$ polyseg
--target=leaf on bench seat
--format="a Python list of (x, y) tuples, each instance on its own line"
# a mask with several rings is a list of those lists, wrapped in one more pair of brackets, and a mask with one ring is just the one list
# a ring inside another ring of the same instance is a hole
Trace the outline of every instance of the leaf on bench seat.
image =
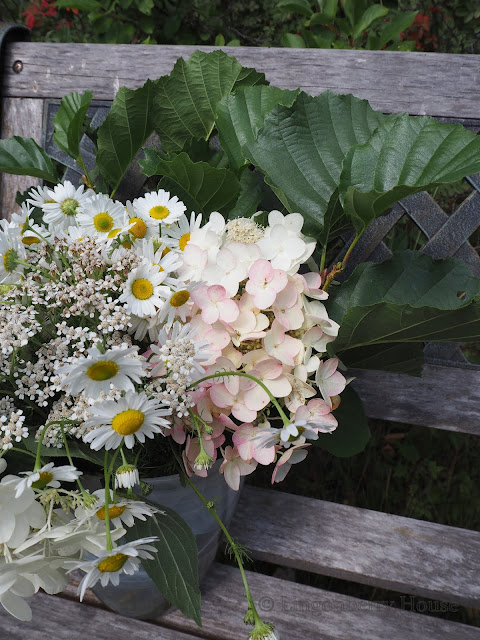
[[(361, 349), (367, 360), (375, 355), (375, 367), (389, 371), (405, 372), (405, 358), (410, 362), (414, 354), (409, 347), (408, 355), (399, 348), (389, 352), (389, 348), (403, 344), (420, 344), (429, 341), (466, 342), (477, 337), (480, 331), (480, 283), (464, 262), (455, 258), (436, 260), (425, 254), (407, 250), (395, 254), (391, 259), (380, 264), (364, 263), (358, 266), (348, 280), (339, 287), (332, 290), (329, 305), (330, 316), (340, 324), (338, 336), (329, 346), (329, 351), (338, 355), (349, 366), (363, 368), (366, 364), (360, 361)], [(382, 361), (382, 349), (386, 358)]]
[(148, 80), (143, 86), (133, 91), (122, 86), (116, 95), (111, 108), (103, 124), (99, 127), (97, 140), (98, 150), (96, 161), (99, 171), (108, 184), (112, 187), (114, 193), (117, 189), (127, 169), (144, 143), (153, 131), (152, 112), (154, 85), (152, 81)]
[(244, 68), (236, 59), (227, 55), (220, 50), (207, 54), (197, 50), (187, 61), (180, 57), (171, 73), (155, 81), (154, 117), (154, 125), (162, 143), (162, 150), (166, 152), (173, 151), (180, 152), (186, 142), (196, 139), (208, 140), (215, 126), (217, 106), (221, 99), (237, 87), (261, 84), (267, 84), (264, 74), (259, 73), (253, 69)]

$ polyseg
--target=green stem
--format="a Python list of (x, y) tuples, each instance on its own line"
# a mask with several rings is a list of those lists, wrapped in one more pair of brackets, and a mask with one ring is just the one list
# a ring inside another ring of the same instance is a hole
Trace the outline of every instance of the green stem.
[[(10, 451), (15, 451), (32, 457), (36, 459), (36, 455), (33, 453), (29, 451), (14, 447), (11, 447), (7, 450)], [(6, 451), (5, 451), (0, 454), (0, 458), (4, 457), (4, 456), (6, 453)]]
[(342, 262), (335, 264), (330, 272), (327, 276), (324, 284), (322, 288), (325, 292), (329, 286), (336, 276), (344, 270), (352, 252), (359, 240), (363, 236), (364, 231), (361, 232), (358, 232), (348, 249), (344, 257)]
[[(75, 468), (76, 467), (71, 456), (66, 436), (63, 426), (64, 425), (60, 425), (62, 436), (67, 457), (71, 466)], [(76, 481), (78, 486), (81, 493), (84, 498), (88, 498), (89, 495), (84, 488), (79, 478), (77, 478)]]
[(33, 470), (34, 472), (41, 468), (41, 448), (43, 443), (43, 439), (47, 430), (47, 428), (52, 424), (50, 423), (46, 423), (42, 429), (37, 447), (37, 452), (36, 452), (34, 469)]
[(87, 187), (93, 190), (93, 186), (86, 167), (85, 163), (80, 153), (78, 157), (76, 160), (78, 164), (79, 164), (83, 171), (85, 176), (85, 183)]
[(277, 409), (282, 419), (285, 426), (289, 425), (292, 422), (288, 418), (277, 400), (273, 395), (268, 388), (262, 381), (251, 375), (244, 372), (232, 371), (220, 372), (208, 375), (197, 380), (188, 386), (187, 390), (199, 385), (201, 383), (210, 379), (222, 377), (235, 376), (244, 377), (252, 380), (258, 384), (268, 395), (272, 403)]
[(327, 244), (325, 243), (322, 249), (321, 260), (319, 268), (320, 275), (323, 271), (325, 267), (326, 256), (327, 250)]
[[(253, 613), (255, 620), (261, 620), (256, 610), (248, 584), (240, 553), (239, 553), (235, 542), (229, 533), (225, 525), (216, 512), (214, 507), (206, 499), (187, 475), (183, 472), (184, 477), (186, 481), (200, 499), (206, 508), (216, 521), (227, 539), (234, 553), (241, 575), (248, 603), (248, 607)], [(170, 442), (175, 457), (180, 466), (181, 471), (183, 471), (184, 467), (178, 455), (173, 446), (173, 443)]]

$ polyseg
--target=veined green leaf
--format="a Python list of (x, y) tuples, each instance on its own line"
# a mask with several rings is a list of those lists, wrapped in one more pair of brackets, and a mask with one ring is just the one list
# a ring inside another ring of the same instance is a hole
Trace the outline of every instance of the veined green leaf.
[(162, 77), (155, 82), (154, 115), (154, 126), (161, 140), (163, 151), (181, 151), (186, 141), (194, 139), (209, 139), (215, 125), (217, 106), (221, 99), (240, 86), (267, 84), (265, 76), (252, 69), (243, 68), (239, 62), (221, 51), (217, 51), (207, 54), (197, 50), (187, 61), (180, 58), (176, 63), (170, 75)]
[(371, 222), (399, 200), (415, 192), (422, 191), (435, 185), (453, 182), (480, 171), (480, 138), (460, 125), (443, 124), (428, 116), (412, 117), (406, 114), (400, 114), (379, 126), (370, 139), (351, 148), (344, 161), (340, 182), (340, 198), (346, 214), (350, 217), (357, 231), (361, 231)]
[(299, 91), (282, 90), (276, 87), (264, 85), (243, 87), (224, 97), (217, 106), (217, 126), (220, 142), (222, 147), (229, 157), (230, 165), (233, 169), (237, 169), (244, 165), (247, 161), (241, 147), (255, 141), (258, 133), (264, 123), (266, 115), (278, 104), (289, 106), (295, 101)]
[(406, 250), (397, 254), (391, 259), (381, 264), (365, 263), (357, 267), (348, 280), (339, 287), (332, 290), (328, 308), (330, 316), (340, 324), (339, 334), (328, 350), (338, 354), (350, 364), (350, 350), (357, 359), (355, 366), (360, 366), (358, 359), (359, 350), (373, 347), (432, 341), (466, 342), (480, 339), (480, 282), (464, 262), (454, 258), (435, 260), (425, 254)]
[(92, 91), (87, 91), (82, 94), (78, 93), (72, 93), (62, 98), (59, 110), (55, 116), (53, 121), (55, 129), (54, 140), (58, 147), (75, 159), (78, 159), (80, 152), (79, 146), (82, 135), (82, 126), (89, 106), (93, 96)]
[(153, 131), (151, 116), (153, 99), (154, 82), (148, 80), (143, 86), (133, 91), (122, 86), (116, 95), (111, 108), (105, 120), (98, 130), (97, 147), (98, 145), (97, 166), (102, 176), (113, 187), (113, 193), (117, 189), (124, 174), (143, 144)]
[(163, 175), (158, 187), (170, 191), (179, 197), (186, 205), (188, 210), (206, 214), (216, 211), (226, 215), (233, 208), (240, 192), (240, 184), (235, 174), (225, 168), (216, 168), (205, 162), (193, 162), (186, 153), (181, 153), (172, 160), (166, 160), (153, 150), (148, 150), (146, 160), (139, 162), (143, 172), (147, 175)]
[(40, 146), (31, 138), (27, 138), (16, 136), (0, 141), (0, 171), (7, 173), (21, 175), (27, 175), (43, 179), (55, 183), (58, 181), (58, 176), (52, 160)]
[[(330, 212), (327, 229), (325, 218), (331, 200), (338, 188), (343, 160), (352, 145), (366, 142), (374, 130), (387, 118), (381, 113), (373, 110), (367, 102), (348, 95), (339, 96), (328, 91), (314, 98), (301, 92), (291, 107), (276, 105), (266, 117), (264, 126), (260, 131), (256, 140), (245, 144), (244, 153), (266, 176), (266, 181), (289, 211), (301, 212), (305, 219), (305, 232), (315, 237), (328, 235), (331, 227), (345, 227), (345, 219), (341, 223), (342, 208), (338, 206)], [(238, 132), (239, 137), (245, 134)]]
[(147, 573), (164, 597), (175, 606), (186, 616), (192, 619), (201, 627), (200, 609), (201, 597), (199, 588), (198, 567), (198, 551), (195, 538), (190, 528), (176, 512), (164, 506), (154, 505), (160, 509), (160, 513), (148, 517), (146, 521), (136, 520), (134, 525), (127, 530), (127, 540), (134, 540), (145, 537), (156, 536), (159, 541), (152, 543), (158, 551), (152, 560), (142, 559), (141, 563)]

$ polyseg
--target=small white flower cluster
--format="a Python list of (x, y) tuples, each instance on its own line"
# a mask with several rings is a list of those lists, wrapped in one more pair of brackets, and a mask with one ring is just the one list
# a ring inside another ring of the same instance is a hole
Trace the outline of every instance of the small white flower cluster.
[(13, 399), (8, 396), (0, 397), (0, 449), (7, 450), (13, 447), (15, 443), (19, 443), (24, 438), (28, 437), (29, 433), (27, 427), (24, 423), (25, 417), (21, 409), (16, 409)]

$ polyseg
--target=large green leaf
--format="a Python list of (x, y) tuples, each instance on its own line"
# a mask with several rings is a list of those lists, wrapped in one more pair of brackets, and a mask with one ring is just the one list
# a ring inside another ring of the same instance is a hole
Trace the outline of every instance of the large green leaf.
[(154, 536), (158, 537), (158, 541), (153, 543), (159, 552), (151, 560), (142, 559), (142, 565), (163, 596), (186, 616), (193, 619), (201, 627), (200, 609), (201, 597), (199, 588), (198, 565), (198, 551), (195, 538), (190, 528), (176, 512), (164, 506), (155, 505), (162, 511), (143, 522), (137, 519), (134, 525), (127, 530), (127, 540), (134, 540), (145, 537)]
[[(382, 368), (382, 344), (384, 349), (383, 357), (389, 370), (405, 370), (405, 363), (415, 358), (414, 352), (404, 353), (397, 346), (407, 343), (422, 343), (426, 341), (443, 341), (464, 342), (480, 339), (480, 280), (473, 275), (467, 265), (458, 259), (450, 258), (440, 261), (420, 253), (407, 250), (397, 254), (391, 259), (381, 264), (365, 263), (356, 268), (348, 280), (332, 291), (328, 306), (330, 316), (340, 324), (338, 336), (329, 347), (330, 352), (339, 354), (343, 361), (358, 367), (363, 366), (361, 361), (362, 349), (364, 359), (374, 358), (370, 364), (377, 368)], [(388, 352), (389, 347), (395, 348), (395, 353)], [(398, 368), (392, 356), (398, 357)], [(410, 367), (416, 369), (413, 360)]]
[(80, 152), (79, 146), (82, 135), (82, 128), (87, 111), (93, 96), (92, 91), (87, 91), (82, 94), (78, 93), (72, 93), (62, 98), (59, 110), (55, 116), (53, 121), (55, 129), (54, 140), (57, 145), (74, 159), (78, 159)]
[(277, 4), (277, 8), (285, 10), (289, 12), (299, 13), (300, 14), (308, 17), (313, 13), (313, 9), (309, 0), (278, 0)]
[(400, 33), (407, 30), (413, 22), (418, 11), (401, 11), (392, 17), (391, 20), (383, 25), (378, 35), (373, 31), (369, 34), (367, 42), (367, 48), (377, 50), (381, 49), (391, 40), (399, 37)]
[(314, 441), (314, 444), (322, 448), (339, 457), (347, 457), (358, 454), (364, 449), (370, 438), (370, 432), (367, 419), (360, 398), (349, 384), (342, 393), (340, 406), (335, 410), (334, 414), (338, 422), (338, 426), (336, 430), (331, 433), (325, 434), (319, 434), (318, 440)]
[(27, 175), (39, 178), (55, 183), (58, 181), (58, 176), (51, 158), (46, 153), (32, 138), (25, 138), (17, 136), (0, 141), (0, 172), (21, 175)]
[(380, 18), (384, 17), (389, 12), (388, 8), (378, 4), (375, 4), (368, 7), (363, 14), (359, 22), (355, 26), (352, 34), (354, 39), (357, 39), (372, 23)]
[(116, 95), (111, 108), (105, 120), (98, 130), (97, 147), (98, 145), (97, 165), (102, 176), (112, 187), (115, 192), (125, 172), (145, 141), (153, 131), (153, 127), (151, 119), (154, 87), (154, 83), (149, 80), (137, 90), (131, 90), (124, 87), (120, 88)]
[(361, 231), (373, 220), (402, 198), (435, 185), (453, 182), (480, 171), (480, 138), (460, 125), (443, 124), (430, 117), (412, 117), (406, 114), (401, 114), (380, 125), (368, 141), (355, 146), (346, 154), (340, 181), (340, 198), (346, 214), (351, 218), (357, 231)]
[[(266, 182), (271, 185), (276, 194), (288, 210), (298, 212), (304, 216), (306, 232), (313, 236), (328, 237), (329, 229), (325, 223), (325, 214), (338, 187), (343, 159), (352, 145), (366, 142), (374, 130), (387, 118), (381, 113), (373, 110), (366, 100), (361, 100), (349, 95), (337, 95), (328, 91), (314, 98), (301, 92), (291, 107), (278, 105), (266, 116), (264, 127), (260, 131), (256, 140), (245, 145), (244, 151), (247, 156), (266, 176)], [(342, 208), (337, 206), (334, 215), (329, 216), (329, 225), (336, 226), (342, 216)]]
[(238, 87), (260, 84), (266, 84), (265, 76), (252, 69), (243, 68), (237, 60), (218, 50), (208, 54), (197, 51), (186, 61), (181, 58), (177, 61), (170, 75), (161, 77), (155, 83), (154, 116), (154, 126), (161, 140), (163, 151), (181, 151), (186, 141), (194, 139), (209, 139), (215, 125), (217, 106), (221, 99)]
[(265, 85), (246, 87), (236, 90), (234, 94), (230, 94), (224, 97), (217, 106), (217, 127), (221, 146), (227, 154), (232, 168), (237, 169), (244, 165), (247, 161), (242, 147), (255, 141), (258, 133), (264, 123), (266, 115), (278, 104), (291, 106), (300, 91), (282, 90), (276, 87)]
[(205, 162), (193, 162), (186, 153), (182, 152), (172, 160), (165, 160), (157, 150), (146, 150), (146, 160), (139, 162), (143, 172), (148, 176), (157, 175), (164, 176), (160, 182), (159, 187), (172, 192), (180, 198), (186, 205), (188, 210), (206, 214), (216, 211), (226, 215), (233, 208), (240, 192), (240, 184), (235, 174), (225, 168), (216, 168)]

